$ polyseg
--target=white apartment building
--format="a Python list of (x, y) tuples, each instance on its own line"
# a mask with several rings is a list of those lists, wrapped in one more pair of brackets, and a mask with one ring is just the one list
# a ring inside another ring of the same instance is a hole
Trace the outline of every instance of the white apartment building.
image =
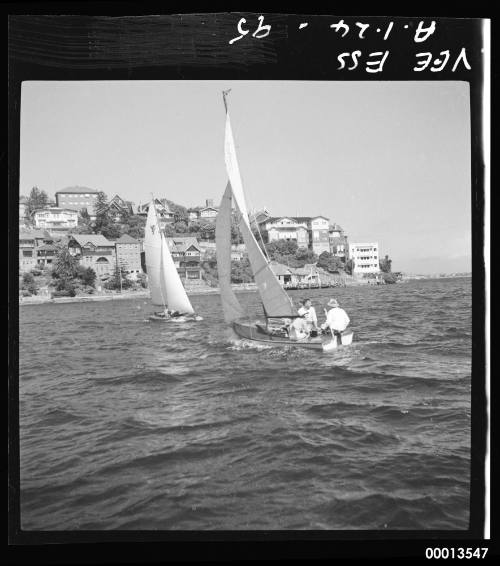
[(379, 248), (377, 242), (373, 243), (349, 243), (349, 259), (353, 260), (354, 264), (353, 274), (380, 273), (379, 262)]
[(34, 223), (36, 228), (51, 230), (65, 230), (76, 227), (78, 223), (78, 214), (76, 211), (69, 209), (64, 209), (57, 207), (50, 207), (52, 208), (41, 209), (34, 212), (33, 217)]

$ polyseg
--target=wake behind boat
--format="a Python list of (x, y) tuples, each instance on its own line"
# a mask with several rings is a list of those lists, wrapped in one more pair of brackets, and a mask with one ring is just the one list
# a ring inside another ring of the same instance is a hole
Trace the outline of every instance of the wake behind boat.
[(152, 304), (163, 308), (161, 312), (156, 312), (148, 318), (153, 321), (188, 322), (194, 322), (203, 320), (201, 316), (196, 315), (181, 280), (170, 252), (166, 238), (160, 228), (155, 205), (153, 199), (149, 206), (145, 230), (144, 246), (147, 272)]
[[(225, 141), (225, 161), (229, 180), (221, 202), (216, 222), (216, 248), (219, 286), (225, 320), (241, 338), (263, 344), (296, 346), (325, 351), (336, 349), (338, 346), (352, 344), (353, 334), (350, 330), (341, 333), (339, 337), (332, 333), (323, 335), (309, 335), (301, 339), (293, 339), (288, 330), (288, 323), (300, 316), (297, 310), (281, 285), (271, 268), (269, 259), (259, 245), (251, 229), (236, 153), (226, 98), (229, 91), (222, 91), (226, 112)], [(233, 197), (239, 214), (239, 226), (247, 251), (250, 264), (265, 313), (265, 323), (249, 320), (246, 312), (241, 305), (231, 287), (231, 218)]]

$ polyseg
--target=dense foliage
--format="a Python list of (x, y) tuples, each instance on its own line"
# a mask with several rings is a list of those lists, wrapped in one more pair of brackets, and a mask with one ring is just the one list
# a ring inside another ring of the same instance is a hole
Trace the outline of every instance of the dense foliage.
[(116, 266), (113, 276), (108, 279), (104, 285), (105, 288), (109, 290), (125, 290), (130, 288), (134, 286), (133, 282), (129, 278), (124, 270), (120, 266)]
[(330, 253), (325, 251), (319, 257), (317, 262), (317, 266), (322, 268), (331, 273), (336, 273), (344, 269), (344, 265), (342, 260), (338, 257)]
[(387, 254), (385, 257), (379, 261), (379, 265), (380, 269), (383, 273), (390, 273), (392, 268), (392, 261)]
[(35, 186), (31, 189), (30, 194), (27, 199), (26, 208), (27, 216), (31, 216), (32, 213), (37, 210), (42, 209), (47, 206), (49, 199), (47, 193)]
[(30, 295), (36, 295), (38, 291), (38, 287), (35, 281), (34, 275), (31, 273), (24, 273), (22, 279), (21, 290), (26, 291)]

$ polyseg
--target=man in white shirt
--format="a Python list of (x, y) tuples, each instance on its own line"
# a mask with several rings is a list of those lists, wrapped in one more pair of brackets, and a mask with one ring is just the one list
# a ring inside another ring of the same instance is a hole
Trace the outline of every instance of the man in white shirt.
[(302, 301), (302, 307), (298, 309), (298, 314), (306, 321), (309, 332), (318, 330), (317, 317), (315, 309), (312, 305), (311, 299), (306, 299)]
[(325, 323), (321, 325), (322, 330), (329, 327), (334, 335), (338, 336), (339, 340), (343, 331), (346, 329), (350, 322), (350, 320), (347, 314), (344, 309), (340, 308), (338, 301), (335, 299), (330, 299), (326, 306), (332, 307), (327, 314)]

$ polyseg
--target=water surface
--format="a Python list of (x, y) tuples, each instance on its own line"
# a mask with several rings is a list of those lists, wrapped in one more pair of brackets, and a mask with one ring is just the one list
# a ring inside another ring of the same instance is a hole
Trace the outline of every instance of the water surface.
[[(146, 299), (85, 303), (28, 305), (20, 307), (20, 390), (21, 522), (24, 529), (64, 530), (83, 529), (468, 529), (469, 514), (471, 319), (471, 279), (418, 280), (396, 285), (362, 288), (357, 287), (309, 292), (320, 318), (328, 300), (333, 294), (348, 312), (355, 335), (353, 345), (327, 354), (293, 348), (257, 347), (239, 340), (224, 326), (219, 295), (192, 296), (192, 302), (205, 321), (190, 325), (147, 322), (151, 307)], [(262, 313), (257, 293), (240, 293), (238, 298), (258, 315)], [(290, 292), (295, 301), (303, 297), (304, 292)]]

